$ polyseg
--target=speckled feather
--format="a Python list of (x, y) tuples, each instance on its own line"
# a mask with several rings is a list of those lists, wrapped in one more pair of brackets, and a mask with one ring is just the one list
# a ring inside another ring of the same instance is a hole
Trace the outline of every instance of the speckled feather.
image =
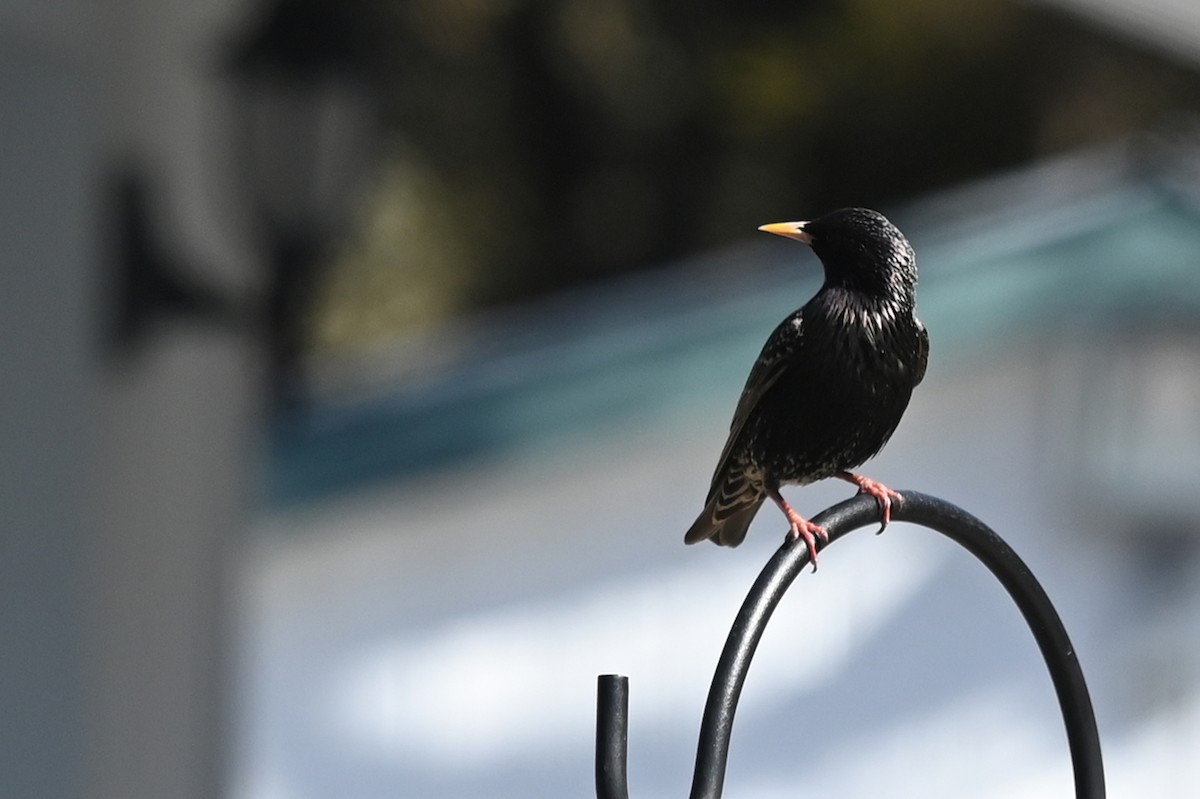
[(708, 539), (725, 546), (738, 546), (768, 491), (786, 483), (807, 484), (858, 466), (879, 451), (893, 434), (926, 368), (929, 344), (925, 328), (915, 316), (916, 259), (910, 243), (884, 216), (867, 209), (842, 209), (803, 225), (824, 268), (826, 282), (809, 302), (782, 321), (770, 335), (753, 366), (733, 416), (729, 436), (720, 457), (703, 512), (684, 538), (688, 544)]

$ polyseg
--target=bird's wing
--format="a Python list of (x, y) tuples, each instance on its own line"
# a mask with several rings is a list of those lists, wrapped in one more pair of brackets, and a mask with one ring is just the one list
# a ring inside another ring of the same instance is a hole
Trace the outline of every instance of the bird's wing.
[(913, 383), (914, 388), (921, 383), (925, 375), (927, 366), (929, 350), (929, 339), (927, 331), (923, 323), (914, 317), (918, 330), (918, 360)]
[(769, 337), (750, 372), (734, 413), (728, 437), (715, 469), (709, 494), (710, 500), (727, 476), (726, 472), (735, 445), (748, 420), (763, 397), (787, 369), (791, 358), (801, 338), (802, 324), (802, 311), (796, 311), (782, 322)]

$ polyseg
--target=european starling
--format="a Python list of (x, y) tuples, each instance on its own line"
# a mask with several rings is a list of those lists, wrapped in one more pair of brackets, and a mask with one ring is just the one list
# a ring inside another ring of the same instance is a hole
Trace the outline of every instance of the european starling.
[(706, 539), (730, 548), (741, 543), (761, 503), (769, 496), (788, 518), (790, 539), (804, 538), (815, 570), (817, 561), (816, 537), (828, 541), (827, 532), (794, 511), (778, 492), (783, 484), (806, 484), (834, 476), (848, 481), (877, 498), (882, 514), (881, 532), (890, 520), (891, 502), (901, 496), (877, 481), (849, 472), (882, 449), (896, 428), (926, 369), (929, 343), (926, 330), (915, 314), (916, 260), (911, 244), (885, 216), (865, 208), (837, 210), (812, 221), (769, 224), (758, 229), (807, 243), (823, 264), (824, 282), (814, 298), (775, 327), (754, 364), (740, 398), (702, 512), (684, 538), (689, 545)]

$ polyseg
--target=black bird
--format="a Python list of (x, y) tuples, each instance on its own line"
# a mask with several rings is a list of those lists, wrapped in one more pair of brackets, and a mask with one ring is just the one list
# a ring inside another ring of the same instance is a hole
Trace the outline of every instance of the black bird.
[(781, 322), (768, 339), (753, 366), (734, 413), (729, 435), (715, 471), (704, 510), (684, 538), (689, 545), (706, 539), (730, 548), (741, 543), (762, 502), (770, 496), (789, 520), (788, 537), (805, 539), (815, 571), (817, 560), (816, 537), (828, 542), (826, 531), (796, 513), (778, 492), (782, 484), (806, 484), (830, 477), (845, 479), (879, 500), (883, 529), (889, 523), (891, 503), (901, 495), (880, 483), (849, 471), (880, 451), (898, 425), (913, 391), (925, 375), (929, 344), (926, 330), (915, 314), (916, 259), (913, 249), (902, 233), (880, 213), (859, 207), (835, 211), (812, 221), (768, 224), (758, 229), (807, 243), (823, 264), (825, 283), (810, 301)]

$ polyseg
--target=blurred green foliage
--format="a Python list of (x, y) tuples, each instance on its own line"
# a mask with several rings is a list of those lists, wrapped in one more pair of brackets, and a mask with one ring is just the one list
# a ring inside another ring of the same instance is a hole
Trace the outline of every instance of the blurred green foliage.
[(355, 348), (459, 313), (658, 263), (747, 237), (763, 222), (808, 216), (848, 204), (883, 207), (910, 196), (1148, 126), (1167, 113), (1200, 105), (1198, 74), (1122, 45), (1068, 18), (1016, 0), (847, 0), (712, 2), (652, 0), (355, 0), (379, 50), (373, 55), (386, 92), (387, 157), (357, 233), (330, 274), (315, 319), (314, 344), (323, 351)]

